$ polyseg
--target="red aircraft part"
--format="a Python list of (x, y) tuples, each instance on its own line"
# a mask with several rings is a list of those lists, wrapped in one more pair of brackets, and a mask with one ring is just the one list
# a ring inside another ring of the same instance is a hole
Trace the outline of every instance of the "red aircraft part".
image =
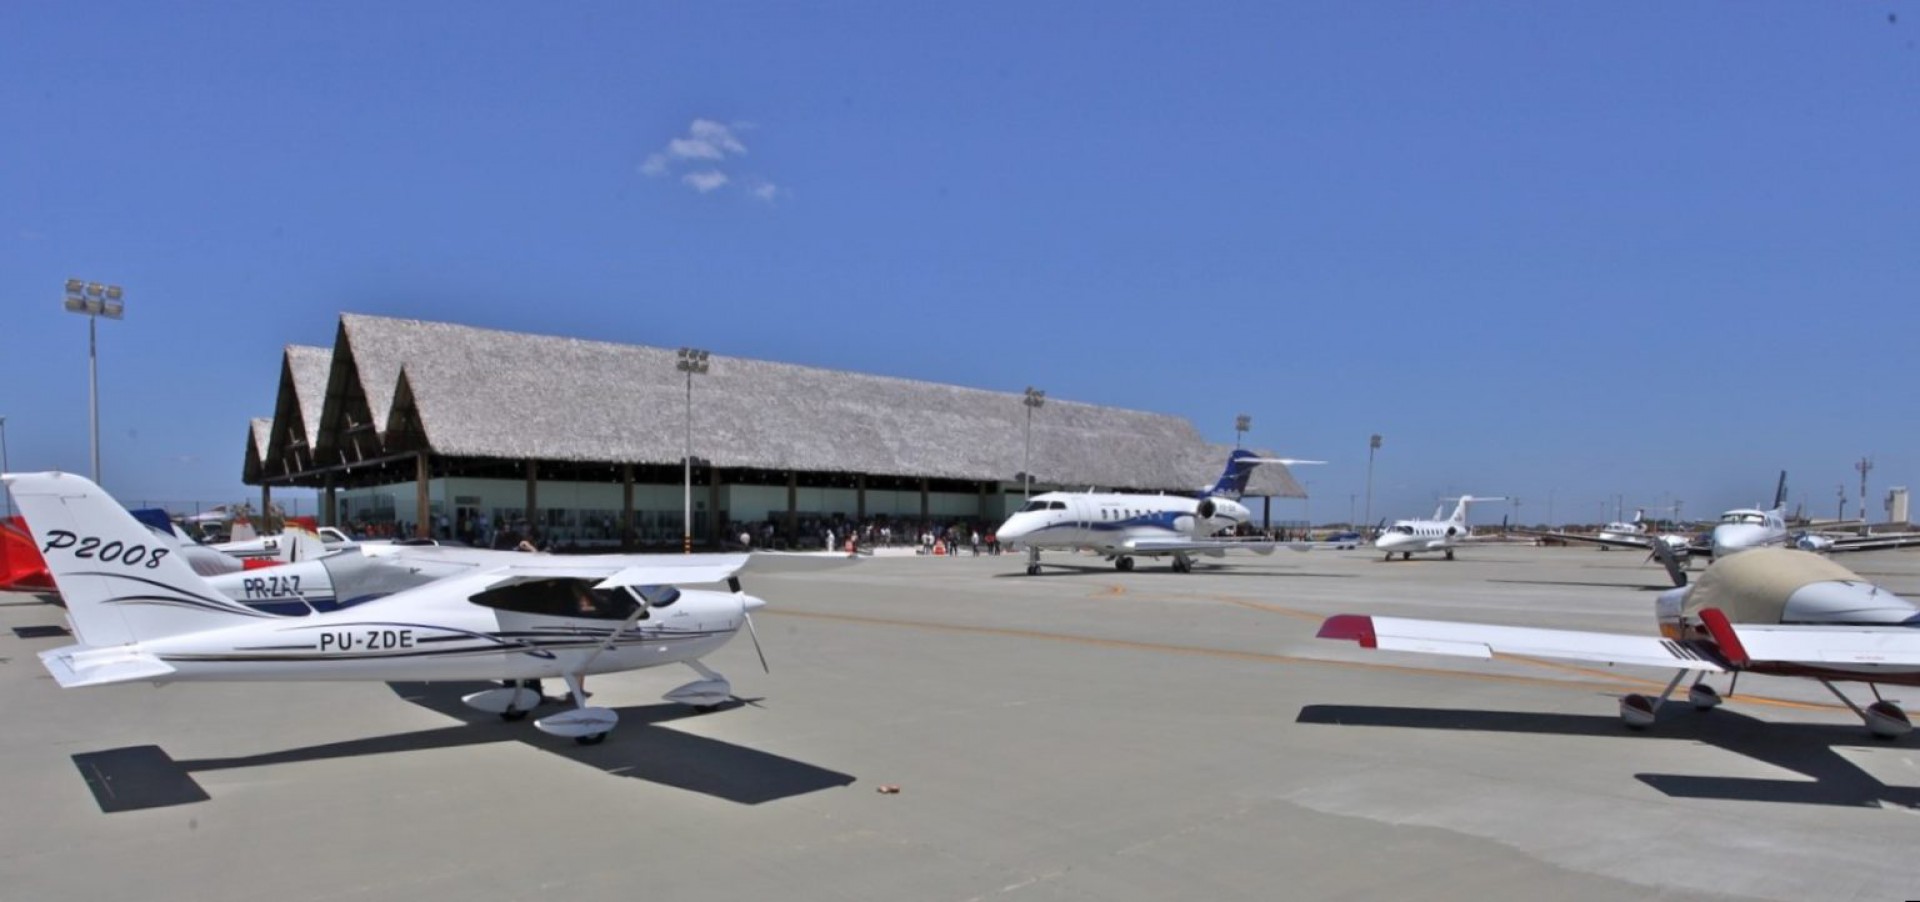
[(48, 568), (22, 518), (16, 516), (0, 523), (0, 590), (53, 590), (55, 586)]

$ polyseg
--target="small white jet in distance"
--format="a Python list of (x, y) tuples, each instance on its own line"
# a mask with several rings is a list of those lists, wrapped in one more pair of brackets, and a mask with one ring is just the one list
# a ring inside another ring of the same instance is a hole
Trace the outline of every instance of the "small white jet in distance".
[[(328, 605), (307, 602), (297, 585), (262, 583), (254, 603), (235, 601), (202, 577), (91, 481), (69, 473), (2, 474), (64, 597), (77, 644), (40, 653), (41, 662), (63, 688), (130, 682), (363, 680), (386, 681), (489, 680), (503, 685), (465, 696), (466, 705), (518, 721), (545, 701), (537, 681), (558, 677), (566, 683), (575, 707), (535, 720), (537, 729), (587, 745), (602, 741), (619, 720), (614, 709), (588, 706), (581, 682), (585, 676), (683, 662), (701, 677), (666, 694), (668, 700), (707, 709), (732, 699), (730, 682), (701, 662), (744, 627), (752, 634), (750, 614), (765, 602), (741, 591), (737, 575), (750, 564), (751, 555), (604, 555), (588, 558), (527, 554), (461, 567), (465, 572), (345, 605), (336, 592)], [(731, 591), (681, 590), (677, 585), (723, 582)], [(846, 561), (815, 557), (829, 567)], [(795, 569), (815, 568), (795, 557)]]
[(1385, 552), (1385, 560), (1390, 561), (1396, 553), (1408, 561), (1414, 553), (1441, 551), (1447, 560), (1454, 560), (1454, 548), (1462, 543), (1478, 540), (1471, 533), (1467, 521), (1468, 507), (1478, 502), (1504, 501), (1504, 497), (1479, 497), (1464, 495), (1459, 498), (1451, 516), (1444, 520), (1438, 518), (1438, 510), (1432, 520), (1400, 520), (1383, 530), (1375, 542), (1376, 549)]
[[(1621, 698), (1619, 712), (1626, 725), (1639, 730), (1652, 724), (1657, 711), (1687, 675), (1695, 675), (1688, 701), (1703, 712), (1720, 704), (1721, 695), (1704, 681), (1708, 674), (1749, 672), (1816, 679), (1863, 719), (1873, 736), (1892, 739), (1912, 731), (1911, 720), (1897, 703), (1879, 698), (1877, 685), (1920, 685), (1920, 606), (1872, 583), (1827, 558), (1793, 548), (1755, 549), (1717, 560), (1692, 585), (1664, 591), (1654, 603), (1660, 637), (1344, 614), (1327, 619), (1318, 638), (1356, 641), (1361, 647), (1489, 659), (1501, 655), (1675, 668), (1676, 674), (1657, 699), (1633, 693)], [(1873, 687), (1876, 701), (1863, 709), (1832, 685), (1840, 681), (1866, 682)]]
[[(1250, 522), (1251, 512), (1239, 502), (1253, 467), (1264, 462), (1291, 465), (1325, 463), (1318, 461), (1258, 457), (1242, 448), (1232, 452), (1220, 478), (1198, 496), (1050, 492), (1035, 496), (997, 529), (997, 539), (1012, 550), (1027, 549), (1027, 575), (1039, 575), (1042, 550), (1091, 549), (1109, 558), (1120, 571), (1132, 571), (1135, 557), (1171, 556), (1174, 572), (1191, 572), (1195, 555), (1222, 557), (1228, 550), (1272, 554), (1276, 542), (1238, 539), (1218, 535)], [(1301, 543), (1288, 546), (1303, 551), (1311, 546)]]

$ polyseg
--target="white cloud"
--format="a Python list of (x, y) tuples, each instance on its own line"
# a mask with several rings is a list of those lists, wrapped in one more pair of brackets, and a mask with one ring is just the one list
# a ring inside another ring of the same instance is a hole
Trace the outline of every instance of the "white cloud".
[(742, 181), (737, 181), (734, 172), (729, 171), (736, 159), (747, 155), (749, 150), (741, 138), (742, 133), (753, 128), (752, 123), (740, 122), (728, 123), (697, 117), (688, 126), (685, 134), (670, 139), (662, 149), (647, 155), (638, 168), (643, 175), (656, 178), (677, 175), (677, 180), (704, 195), (732, 184), (754, 199), (771, 203), (781, 194), (781, 189), (769, 181), (749, 175)]
[(715, 190), (727, 184), (730, 180), (729, 176), (718, 170), (709, 169), (685, 174), (680, 180), (703, 194)]

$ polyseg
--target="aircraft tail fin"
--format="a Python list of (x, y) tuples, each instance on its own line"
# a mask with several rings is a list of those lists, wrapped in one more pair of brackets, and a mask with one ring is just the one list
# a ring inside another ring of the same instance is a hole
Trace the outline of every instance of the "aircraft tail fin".
[(0, 474), (35, 540), (67, 608), (74, 632), (84, 646), (98, 649), (237, 624), (269, 616), (226, 598), (193, 569), (172, 543), (162, 540), (92, 481), (76, 474), (52, 473)]
[(1781, 470), (1776, 487), (1776, 493), (1772, 510), (1784, 511), (1787, 498), (1787, 471)]
[(1467, 520), (1469, 506), (1473, 503), (1482, 502), (1505, 501), (1505, 497), (1480, 497), (1468, 495), (1462, 495), (1457, 500), (1457, 504), (1452, 514), (1448, 519), (1450, 523), (1465, 524)]
[(1262, 461), (1250, 451), (1242, 449), (1236, 449), (1230, 453), (1225, 469), (1217, 481), (1205, 491), (1205, 496), (1238, 499), (1242, 495), (1251, 476), (1253, 468)]
[(1300, 465), (1321, 464), (1325, 461), (1261, 457), (1248, 450), (1235, 448), (1230, 454), (1225, 468), (1220, 478), (1211, 486), (1203, 490), (1203, 497), (1218, 497), (1237, 500), (1243, 495), (1254, 467), (1266, 463), (1274, 463), (1286, 465)]

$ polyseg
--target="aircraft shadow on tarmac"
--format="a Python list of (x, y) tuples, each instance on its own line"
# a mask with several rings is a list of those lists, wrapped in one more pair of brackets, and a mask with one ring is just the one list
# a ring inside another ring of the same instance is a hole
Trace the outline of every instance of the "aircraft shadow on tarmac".
[[(751, 805), (852, 784), (856, 777), (764, 752), (663, 727), (671, 721), (702, 715), (681, 704), (660, 703), (619, 708), (620, 725), (605, 744), (585, 746), (540, 732), (528, 722), (508, 723), (462, 704), (461, 695), (498, 684), (453, 682), (449, 683), (388, 683), (398, 697), (462, 721), (459, 725), (225, 758), (174, 760), (158, 746), (141, 746), (78, 754), (72, 756), (104, 813), (188, 804), (211, 798), (192, 777), (193, 773), (517, 741), (615, 776), (637, 779)], [(723, 711), (751, 704), (753, 700), (735, 700), (719, 707)], [(552, 701), (534, 716), (559, 709)]]
[[(1210, 565), (1196, 563), (1197, 573), (1240, 577), (1289, 579), (1294, 578), (1355, 578), (1358, 574), (1302, 571), (1275, 571), (1271, 569), (1251, 569), (1240, 567)], [(1027, 579), (1061, 577), (1085, 577), (1091, 574), (1114, 576), (1123, 575), (1110, 564), (1093, 564), (1083, 565), (1047, 563), (1038, 575), (1030, 576), (1023, 569), (994, 574), (993, 578)], [(1159, 574), (1184, 578), (1189, 574), (1177, 574), (1168, 566), (1142, 564), (1138, 569), (1124, 574), (1147, 576)]]
[(1862, 807), (1920, 807), (1920, 787), (1889, 786), (1835, 752), (1836, 746), (1880, 747), (1886, 744), (1870, 738), (1861, 726), (1767, 722), (1723, 708), (1701, 714), (1682, 704), (1667, 710), (1646, 734), (1633, 734), (1614, 716), (1375, 706), (1309, 705), (1302, 708), (1297, 723), (1623, 738), (1650, 741), (1674, 739), (1698, 742), (1804, 775), (1806, 780), (1652, 774), (1636, 774), (1634, 778), (1671, 797)]
[(1671, 582), (1635, 585), (1630, 583), (1585, 581), (1537, 580), (1509, 579), (1488, 579), (1486, 582), (1500, 584), (1581, 587), (1589, 587), (1644, 591), (1664, 591), (1674, 588)]

